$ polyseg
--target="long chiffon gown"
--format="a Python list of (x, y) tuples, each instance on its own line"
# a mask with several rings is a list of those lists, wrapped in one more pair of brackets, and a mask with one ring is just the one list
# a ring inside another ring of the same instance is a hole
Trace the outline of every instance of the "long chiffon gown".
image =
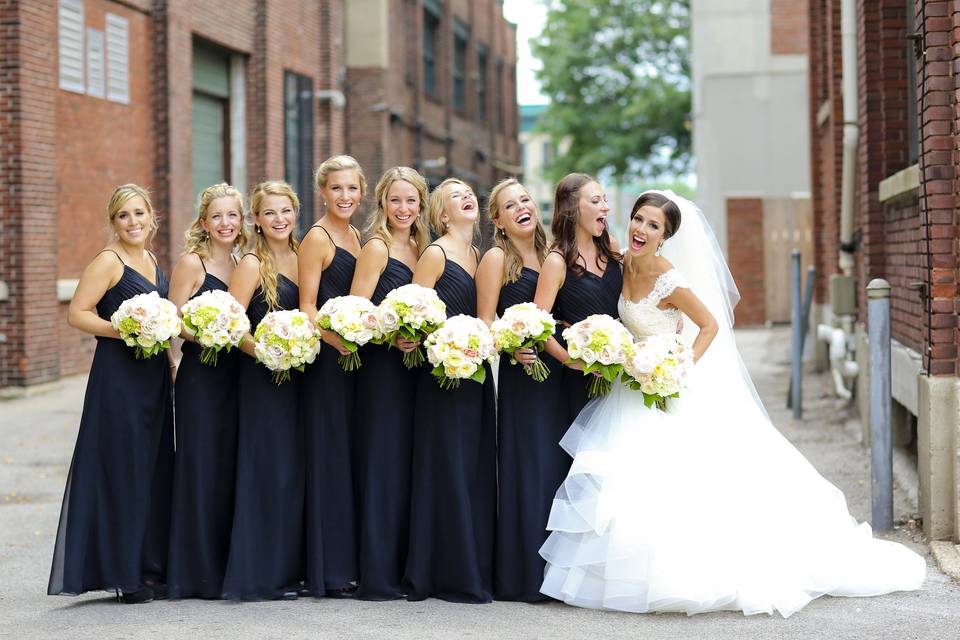
[[(236, 459), (237, 454), (238, 382), (240, 358), (245, 356), (239, 350), (221, 351), (215, 366), (200, 362), (201, 347), (194, 342), (184, 341), (175, 384), (176, 450), (174, 461), (173, 506), (171, 520), (168, 579), (170, 598), (219, 598), (222, 593), (233, 519)], [(227, 291), (227, 284), (207, 271), (200, 288), (191, 298), (208, 291)]]
[[(494, 388), (489, 370), (484, 384), (464, 380), (457, 389), (440, 389), (428, 363), (421, 367), (416, 396), (411, 490), (410, 539), (405, 579), (409, 585), (408, 600), (421, 600), (431, 596), (454, 602), (483, 603), (492, 600), (496, 497), (496, 440)], [(476, 289), (474, 280), (461, 266), (446, 259), (444, 269), (434, 288), (445, 303), (448, 317), (459, 314), (476, 315)]]
[[(357, 581), (356, 515), (352, 465), (353, 445), (353, 408), (356, 373), (344, 371), (338, 362), (339, 352), (324, 344), (314, 363), (307, 366), (302, 377), (300, 401), (301, 417), (306, 443), (306, 528), (307, 586), (312, 596), (321, 597), (330, 592), (349, 590)], [(356, 262), (353, 254), (335, 244), (335, 256), (322, 274), (317, 299), (318, 309), (330, 298), (349, 294)], [(310, 232), (329, 234), (318, 224)]]
[[(80, 425), (63, 500), (48, 589), (49, 595), (75, 595), (90, 590), (117, 590), (128, 593), (165, 581), (173, 456), (173, 418), (170, 369), (166, 353), (138, 360), (133, 349), (118, 339), (99, 337), (88, 379)], [(124, 263), (121, 279), (103, 295), (96, 308), (98, 316), (108, 320), (124, 301), (136, 295), (155, 291), (164, 298), (168, 292), (168, 280), (158, 266), (155, 270), (156, 284)]]
[[(569, 268), (563, 285), (558, 292), (553, 314), (558, 323), (563, 325), (561, 329), (580, 321), (591, 315), (598, 314), (605, 314), (615, 318), (619, 316), (617, 305), (622, 286), (622, 271), (619, 262), (608, 261), (602, 277), (585, 270), (578, 273)], [(566, 390), (568, 413), (568, 425), (574, 420), (588, 400), (587, 391), (588, 377), (581, 372), (564, 366), (563, 375)]]
[[(414, 418), (414, 405), (419, 371), (407, 369), (402, 360), (402, 351), (383, 345), (369, 344), (362, 349), (362, 365), (357, 376), (355, 411), (357, 466), (355, 470), (358, 480), (360, 518), (359, 535), (359, 587), (355, 597), (368, 600), (387, 600), (403, 597), (406, 593), (403, 577), (408, 548), (410, 517), (410, 483)], [(389, 291), (411, 282), (413, 273), (403, 262), (391, 257), (383, 271), (371, 299), (374, 304), (379, 304)]]
[[(223, 595), (230, 599), (262, 600), (293, 596), (302, 590), (304, 577), (304, 439), (298, 408), (301, 374), (291, 370), (291, 379), (278, 385), (272, 380), (272, 371), (244, 353), (240, 362), (235, 508)], [(278, 310), (296, 309), (299, 302), (298, 286), (284, 275), (278, 274)], [(257, 289), (247, 309), (252, 333), (269, 310), (261, 291)]]
[[(511, 364), (508, 355), (500, 357), (497, 405), (499, 481), (495, 579), (495, 599), (535, 602), (547, 598), (540, 591), (545, 563), (538, 552), (547, 537), (546, 525), (554, 494), (565, 476), (571, 460), (558, 444), (568, 425), (562, 365), (544, 353), (540, 357), (551, 373), (545, 381), (537, 382), (526, 373), (521, 364)], [(497, 308), (498, 316), (514, 304), (533, 301), (539, 273), (524, 267), (517, 281), (502, 286)]]

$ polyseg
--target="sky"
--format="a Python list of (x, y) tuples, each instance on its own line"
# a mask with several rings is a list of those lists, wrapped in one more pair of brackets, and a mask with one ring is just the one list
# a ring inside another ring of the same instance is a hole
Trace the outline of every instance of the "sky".
[(534, 75), (534, 69), (539, 66), (538, 62), (532, 58), (528, 41), (539, 34), (543, 28), (546, 16), (546, 9), (541, 0), (505, 0), (503, 12), (506, 18), (517, 25), (517, 88), (519, 104), (546, 104), (549, 100), (539, 91), (539, 84)]

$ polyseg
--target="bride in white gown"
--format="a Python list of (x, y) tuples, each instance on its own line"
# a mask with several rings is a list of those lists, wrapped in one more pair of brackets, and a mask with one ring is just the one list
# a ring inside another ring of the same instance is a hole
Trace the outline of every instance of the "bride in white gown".
[[(619, 303), (620, 319), (636, 338), (676, 331), (682, 310), (688, 316), (683, 325), (699, 358), (690, 375), (688, 387), (662, 411), (644, 406), (643, 395), (616, 383), (608, 396), (588, 403), (560, 443), (575, 460), (554, 501), (547, 528), (552, 532), (540, 552), (547, 562), (542, 593), (576, 606), (639, 612), (670, 611), (691, 614), (717, 610), (740, 610), (747, 614), (778, 612), (786, 618), (820, 595), (867, 596), (921, 588), (926, 572), (925, 560), (902, 545), (873, 538), (869, 524), (857, 524), (848, 511), (843, 494), (823, 477), (771, 424), (740, 358), (732, 333), (732, 308), (740, 298), (709, 225), (695, 205), (669, 192), (647, 192), (638, 200), (631, 217), (625, 262), (624, 291)], [(663, 257), (655, 254), (663, 240)]]

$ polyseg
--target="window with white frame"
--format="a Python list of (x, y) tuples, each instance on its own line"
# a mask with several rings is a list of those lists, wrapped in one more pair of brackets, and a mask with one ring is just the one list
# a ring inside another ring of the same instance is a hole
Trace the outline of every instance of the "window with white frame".
[(59, 81), (60, 89), (81, 93), (85, 93), (84, 70), (84, 7), (83, 0), (60, 0), (58, 10)]
[(108, 100), (125, 104), (130, 104), (129, 57), (129, 27), (127, 19), (117, 15), (108, 13), (106, 17), (106, 52), (107, 68), (106, 83)]
[(101, 98), (105, 97), (105, 43), (103, 31), (87, 28), (86, 33), (86, 91), (88, 95)]

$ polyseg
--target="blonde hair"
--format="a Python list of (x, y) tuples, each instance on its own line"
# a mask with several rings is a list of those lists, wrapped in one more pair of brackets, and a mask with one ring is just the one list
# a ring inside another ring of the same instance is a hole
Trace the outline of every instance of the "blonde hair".
[(429, 204), (429, 220), (432, 230), (438, 237), (444, 235), (447, 230), (447, 224), (442, 221), (442, 217), (444, 212), (446, 194), (452, 186), (458, 184), (468, 189), (472, 189), (467, 183), (457, 178), (448, 178), (443, 181), (434, 189), (430, 195)]
[(324, 161), (317, 169), (315, 173), (315, 183), (318, 189), (322, 189), (326, 187), (327, 181), (329, 174), (336, 171), (353, 170), (357, 172), (360, 184), (361, 194), (366, 194), (367, 190), (367, 182), (361, 166), (356, 159), (348, 155), (335, 155)]
[(420, 173), (410, 167), (398, 166), (389, 169), (381, 176), (375, 188), (375, 195), (377, 206), (365, 230), (365, 234), (368, 238), (377, 237), (383, 240), (389, 247), (392, 243), (393, 239), (386, 211), (388, 193), (393, 184), (398, 181), (405, 181), (415, 188), (419, 197), (419, 211), (410, 230), (410, 237), (415, 241), (418, 253), (422, 252), (429, 243), (429, 232), (425, 218), (428, 199), (428, 188), (426, 180)]
[(149, 246), (152, 241), (154, 234), (159, 230), (159, 222), (155, 212), (148, 192), (145, 188), (133, 183), (126, 183), (115, 188), (109, 200), (107, 208), (108, 218), (108, 224), (112, 227), (117, 216), (125, 203), (132, 198), (138, 196), (143, 199), (147, 210), (150, 214), (151, 218), (150, 226), (145, 244)]
[[(523, 259), (518, 249), (503, 229), (496, 228), (494, 234), (494, 245), (500, 248), (505, 254), (504, 277), (505, 282), (514, 282), (520, 277), (523, 267)], [(499, 195), (507, 188), (515, 185), (520, 187), (529, 197), (529, 193), (523, 185), (515, 178), (507, 178), (498, 183), (491, 191), (488, 202), (488, 214), (491, 221), (499, 219), (500, 212)], [(536, 223), (534, 238), (534, 245), (538, 263), (542, 264), (548, 252), (548, 247), (546, 235), (539, 217), (539, 210), (531, 197), (531, 206)]]
[(208, 257), (210, 253), (210, 240), (209, 235), (201, 223), (207, 219), (209, 208), (213, 200), (224, 197), (231, 197), (236, 199), (237, 205), (241, 218), (241, 224), (239, 232), (234, 241), (234, 249), (243, 249), (249, 241), (249, 231), (244, 219), (245, 215), (242, 194), (234, 187), (226, 183), (217, 183), (206, 188), (198, 195), (197, 215), (185, 233), (185, 247), (184, 254), (191, 253), (196, 253), (202, 258)]
[[(275, 310), (279, 305), (278, 290), (278, 273), (275, 257), (263, 233), (260, 231), (254, 234), (252, 253), (260, 259), (260, 285), (263, 296), (270, 310)], [(282, 181), (266, 181), (255, 186), (251, 193), (250, 200), (251, 214), (255, 222), (256, 216), (260, 213), (264, 198), (269, 195), (284, 196), (289, 199), (296, 213), (299, 214), (300, 204), (298, 197), (290, 185)], [(298, 247), (298, 243), (292, 231), (288, 239), (289, 246), (295, 253)]]

